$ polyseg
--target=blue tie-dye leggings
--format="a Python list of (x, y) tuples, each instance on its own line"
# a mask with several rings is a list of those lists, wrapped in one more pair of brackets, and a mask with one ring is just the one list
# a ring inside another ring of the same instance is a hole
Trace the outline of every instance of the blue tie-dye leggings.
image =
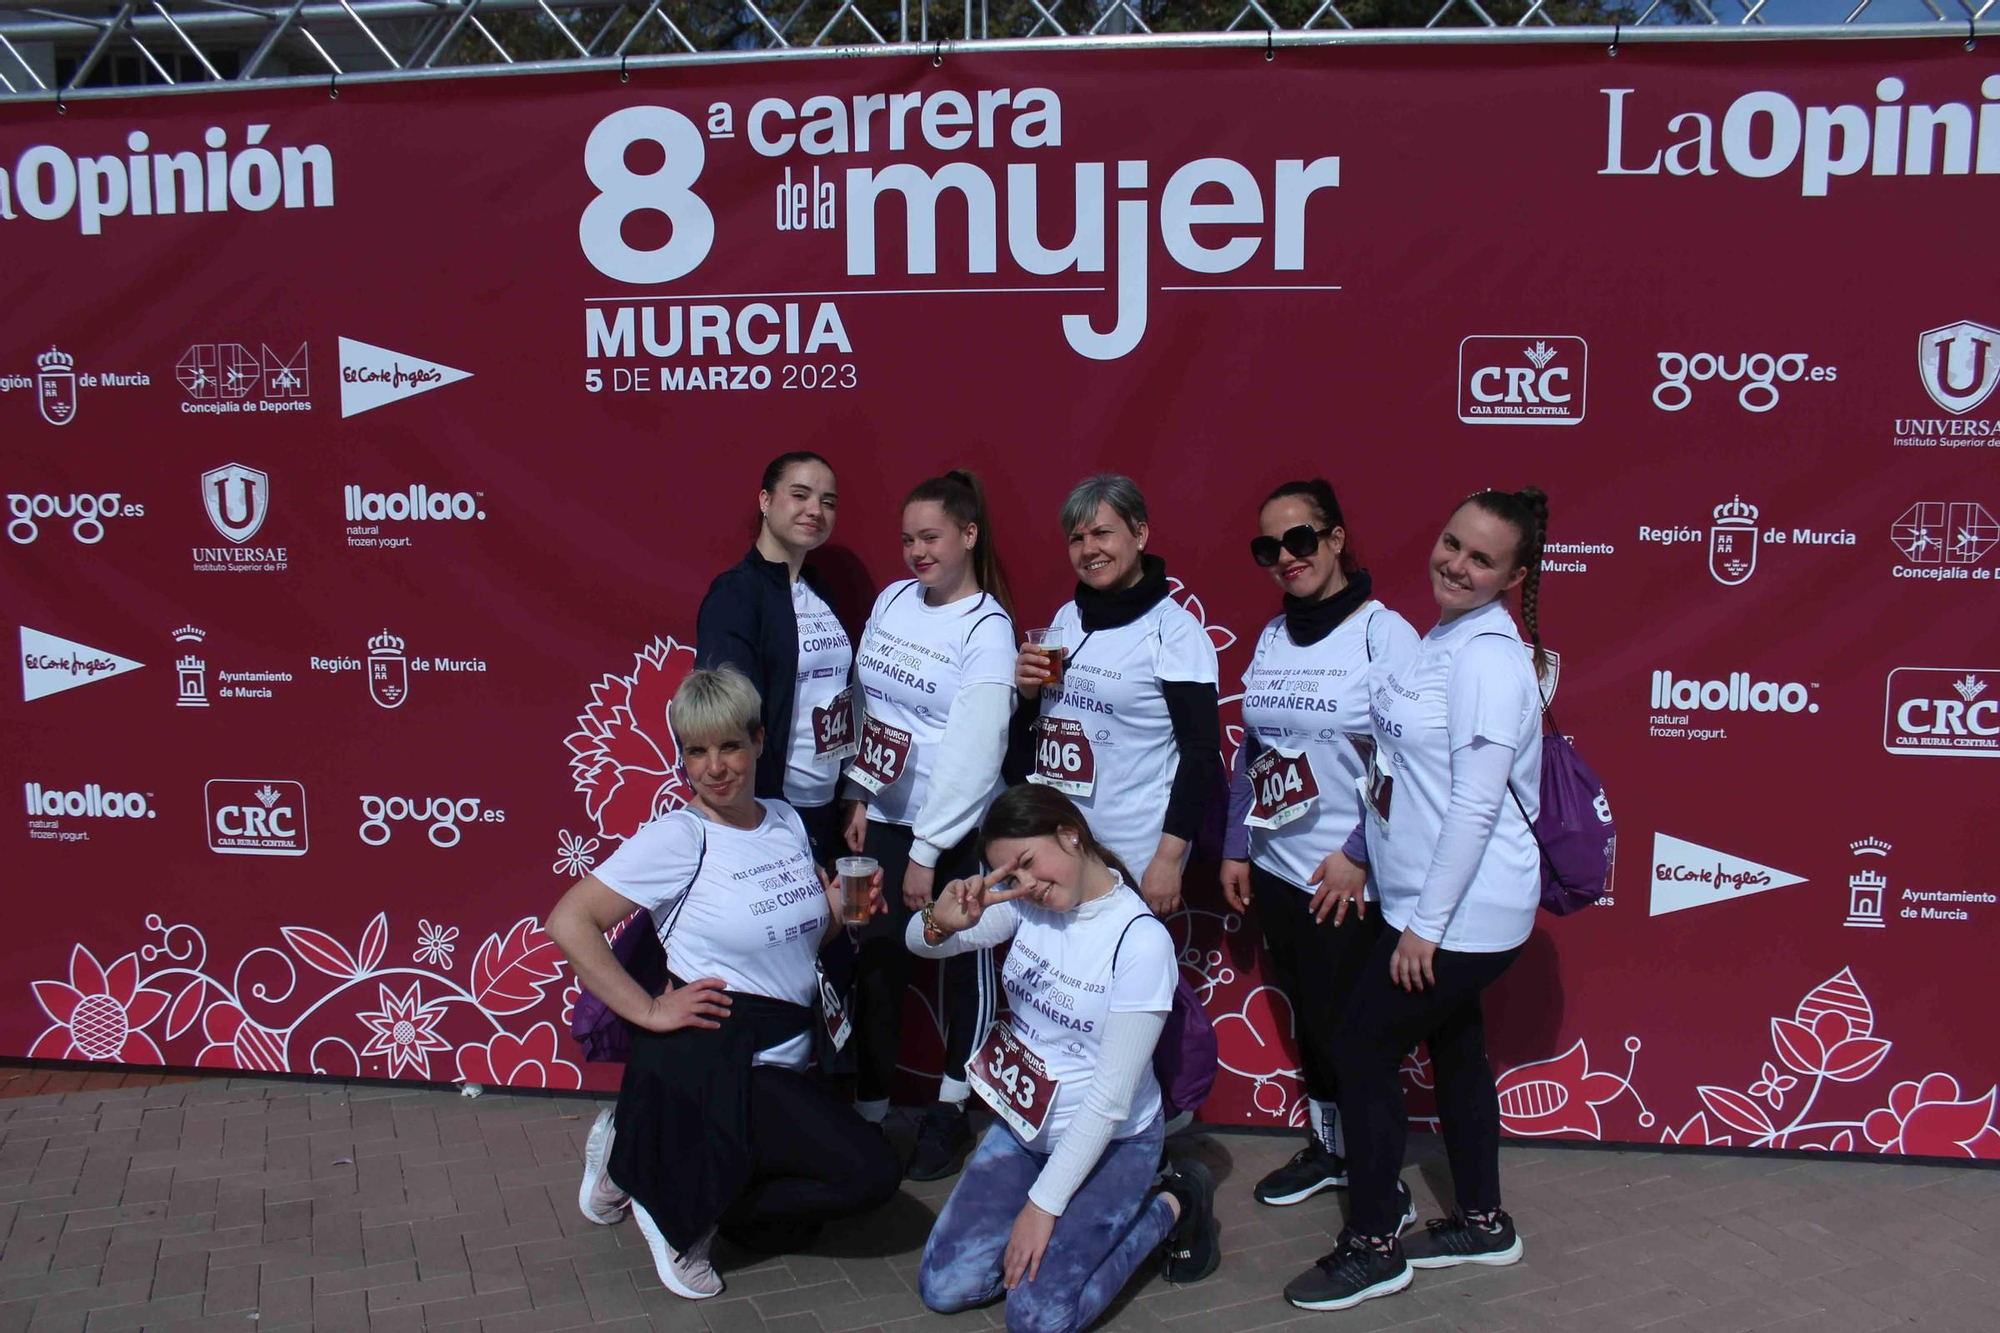
[[(1036, 1277), (1005, 1293), (1008, 1333), (1077, 1333), (1094, 1322), (1169, 1232), (1174, 1218), (1169, 1203), (1153, 1189), (1161, 1159), (1164, 1127), (1157, 1119), (1150, 1129), (1110, 1144), (1058, 1219)], [(1003, 1257), (1015, 1219), (1028, 1200), (1029, 1191), (1048, 1158), (1023, 1146), (1004, 1124), (994, 1124), (970, 1157), (926, 1244), (920, 1271), (920, 1294), (928, 1308), (950, 1314), (993, 1301), (1002, 1295)]]

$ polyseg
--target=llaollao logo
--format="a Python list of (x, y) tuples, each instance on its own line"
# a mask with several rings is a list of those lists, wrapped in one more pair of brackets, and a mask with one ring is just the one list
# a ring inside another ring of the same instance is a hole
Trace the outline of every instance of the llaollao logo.
[(584, 796), (585, 809), (603, 838), (621, 840), (630, 836), (650, 820), (686, 804), (691, 794), (681, 772), (679, 752), (667, 723), (667, 704), (694, 664), (694, 651), (671, 637), (657, 638), (636, 653), (630, 675), (607, 674), (591, 688), (591, 699), (577, 718), (577, 729), (566, 738), (575, 790)]

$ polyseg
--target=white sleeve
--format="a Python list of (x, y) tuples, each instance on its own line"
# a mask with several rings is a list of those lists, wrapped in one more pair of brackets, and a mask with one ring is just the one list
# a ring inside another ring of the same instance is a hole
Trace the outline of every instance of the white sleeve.
[(1161, 619), (1159, 647), (1155, 667), (1156, 680), (1215, 685), (1219, 683), (1218, 657), (1214, 645), (1205, 629), (1191, 613), (1177, 605)]
[(1128, 1118), (1134, 1097), (1161, 1036), (1167, 1016), (1166, 1011), (1114, 1010), (1107, 1018), (1097, 1062), (1085, 1100), (1070, 1121), (1029, 1192), (1029, 1200), (1044, 1211), (1059, 1216), (1111, 1142), (1114, 1131)]
[(1001, 683), (1013, 688), (1019, 647), (1011, 618), (995, 603), (982, 598), (980, 607), (970, 613), (973, 623), (962, 645), (960, 669), (961, 687), (992, 683)]
[(984, 911), (979, 921), (967, 930), (951, 934), (939, 945), (931, 945), (924, 939), (922, 913), (912, 915), (906, 927), (906, 948), (915, 955), (936, 959), (942, 959), (966, 952), (989, 948), (1011, 939), (1016, 932), (1019, 922), (1018, 911), (1010, 901), (993, 904)]
[(687, 893), (700, 866), (705, 842), (700, 816), (686, 811), (678, 811), (648, 823), (627, 840), (593, 872), (597, 879), (622, 897), (655, 913)]
[(910, 856), (919, 865), (934, 866), (945, 849), (954, 846), (978, 825), (999, 774), (1007, 742), (1009, 724), (1017, 696), (1011, 679), (1005, 683), (982, 683), (966, 687), (954, 698), (930, 773), (924, 802), (913, 823), (915, 837)]
[(1446, 701), (1446, 726), (1449, 749), (1454, 753), (1480, 739), (1518, 749), (1537, 716), (1541, 701), (1524, 648), (1517, 639), (1497, 634), (1481, 634), (1459, 649), (1451, 664)]
[(1420, 646), (1420, 638), (1406, 619), (1392, 610), (1384, 608), (1374, 614), (1368, 626), (1368, 650), (1374, 671), (1379, 674), (1397, 670), (1407, 665), (1416, 655)]
[(1443, 817), (1442, 831), (1407, 928), (1432, 943), (1441, 941), (1459, 904), (1474, 878), (1503, 803), (1508, 800), (1507, 789), (1516, 752), (1513, 746), (1479, 739), (1452, 751), (1450, 798)]

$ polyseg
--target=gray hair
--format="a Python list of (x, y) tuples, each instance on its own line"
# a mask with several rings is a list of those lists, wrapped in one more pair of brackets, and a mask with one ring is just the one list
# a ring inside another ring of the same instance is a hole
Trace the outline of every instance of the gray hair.
[(1146, 502), (1136, 483), (1129, 477), (1118, 474), (1098, 474), (1086, 478), (1075, 486), (1063, 504), (1060, 516), (1062, 531), (1067, 535), (1093, 518), (1101, 504), (1108, 505), (1135, 534), (1140, 525), (1149, 522)]
[(761, 727), (762, 700), (755, 686), (736, 666), (726, 664), (710, 669), (691, 670), (675, 691), (668, 710), (669, 725), (679, 746), (702, 745), (719, 742), (739, 734), (753, 736)]

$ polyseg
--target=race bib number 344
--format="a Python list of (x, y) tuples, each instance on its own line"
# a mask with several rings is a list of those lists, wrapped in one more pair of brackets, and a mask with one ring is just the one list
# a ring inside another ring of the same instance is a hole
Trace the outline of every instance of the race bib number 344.
[(984, 1044), (967, 1063), (967, 1075), (973, 1089), (993, 1112), (1022, 1138), (1030, 1141), (1038, 1135), (1054, 1102), (1058, 1084), (1049, 1078), (1043, 1060), (1016, 1035), (1006, 1019), (995, 1021)]
[(846, 758), (857, 753), (859, 746), (854, 720), (855, 687), (851, 686), (835, 695), (824, 707), (814, 707), (812, 712), (815, 758), (822, 761)]

